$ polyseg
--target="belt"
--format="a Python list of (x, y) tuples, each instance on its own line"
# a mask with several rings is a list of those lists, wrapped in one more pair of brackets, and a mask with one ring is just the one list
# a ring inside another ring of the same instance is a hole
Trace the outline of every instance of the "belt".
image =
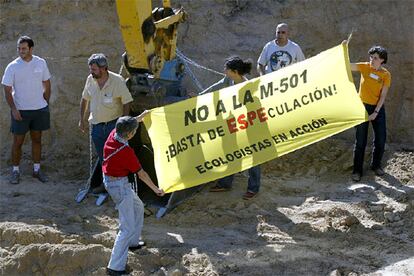
[(106, 125), (114, 123), (116, 123), (117, 119), (115, 119), (107, 122), (103, 122), (95, 124), (96, 125)]
[(117, 177), (106, 175), (104, 176), (107, 177), (109, 180), (114, 181), (119, 180), (126, 177), (128, 176), (118, 177)]

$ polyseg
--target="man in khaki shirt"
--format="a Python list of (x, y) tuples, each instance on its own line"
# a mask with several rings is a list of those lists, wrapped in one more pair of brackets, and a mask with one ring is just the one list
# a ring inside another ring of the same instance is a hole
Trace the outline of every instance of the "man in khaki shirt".
[(87, 125), (85, 115), (88, 105), (90, 110), (88, 121), (92, 124), (91, 136), (99, 158), (102, 164), (103, 158), (103, 148), (106, 140), (110, 133), (115, 127), (116, 121), (119, 117), (129, 115), (130, 108), (129, 103), (133, 101), (132, 97), (128, 89), (122, 76), (114, 73), (108, 70), (108, 63), (104, 54), (92, 54), (88, 61), (90, 73), (88, 77), (82, 94), (82, 98), (80, 104), (80, 113), (79, 128), (84, 133)]

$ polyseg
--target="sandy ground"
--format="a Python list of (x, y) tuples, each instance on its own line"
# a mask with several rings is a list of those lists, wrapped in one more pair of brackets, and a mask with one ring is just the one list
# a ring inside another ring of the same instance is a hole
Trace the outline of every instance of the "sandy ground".
[[(259, 195), (251, 201), (242, 201), (241, 196), (246, 187), (247, 179), (243, 173), (236, 175), (233, 191), (223, 193), (208, 193), (209, 185), (161, 219), (150, 216), (146, 218), (143, 235), (148, 247), (129, 255), (129, 265), (132, 270), (131, 275), (374, 275), (414, 275), (414, 152), (394, 145), (387, 149), (385, 170), (388, 174), (378, 178), (369, 170), (360, 183), (353, 183), (350, 179), (352, 145), (343, 141), (330, 139), (275, 160), (262, 166), (262, 187)], [(51, 182), (44, 184), (33, 179), (28, 173), (30, 166), (25, 167), (20, 185), (12, 185), (7, 182), (8, 171), (3, 168), (0, 187), (0, 275), (103, 275), (117, 230), (117, 213), (111, 200), (99, 207), (95, 206), (95, 198), (89, 197), (78, 205), (74, 200), (75, 193), (84, 185), (86, 176), (81, 177), (75, 174), (62, 173), (72, 170), (77, 162), (75, 158), (59, 169), (49, 163)]]

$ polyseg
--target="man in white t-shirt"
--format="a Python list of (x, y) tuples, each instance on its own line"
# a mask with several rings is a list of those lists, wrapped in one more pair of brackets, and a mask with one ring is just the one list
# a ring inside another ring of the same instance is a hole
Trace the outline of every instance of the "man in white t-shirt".
[(41, 151), (41, 143), (42, 131), (48, 130), (50, 125), (49, 101), (51, 93), (50, 74), (45, 60), (32, 54), (34, 43), (30, 37), (26, 36), (21, 36), (17, 42), (17, 48), (19, 56), (6, 67), (2, 80), (6, 100), (11, 110), (11, 131), (13, 135), (12, 158), (13, 168), (10, 183), (15, 184), (19, 184), (20, 174), (19, 166), (22, 152), (22, 146), (26, 134), (29, 130), (32, 142), (33, 176), (42, 182), (47, 182), (47, 178), (40, 169)]
[(299, 62), (305, 59), (304, 55), (299, 45), (292, 41), (288, 39), (289, 35), (288, 29), (288, 25), (285, 23), (279, 23), (276, 28), (276, 39), (269, 42), (265, 45), (261, 53), (257, 62), (257, 70), (260, 76), (261, 75), (267, 74), (294, 63)]

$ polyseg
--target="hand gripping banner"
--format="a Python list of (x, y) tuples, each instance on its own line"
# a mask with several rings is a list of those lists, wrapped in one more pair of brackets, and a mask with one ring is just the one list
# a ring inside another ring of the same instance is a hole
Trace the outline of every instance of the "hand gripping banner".
[(248, 169), (331, 136), (366, 121), (368, 117), (364, 107), (355, 89), (350, 69), (347, 45), (342, 44), (321, 53), (302, 62), (294, 64), (278, 71), (217, 91), (169, 105), (153, 109), (143, 120), (150, 136), (154, 151), (155, 166), (159, 185), (167, 193), (191, 187)]

